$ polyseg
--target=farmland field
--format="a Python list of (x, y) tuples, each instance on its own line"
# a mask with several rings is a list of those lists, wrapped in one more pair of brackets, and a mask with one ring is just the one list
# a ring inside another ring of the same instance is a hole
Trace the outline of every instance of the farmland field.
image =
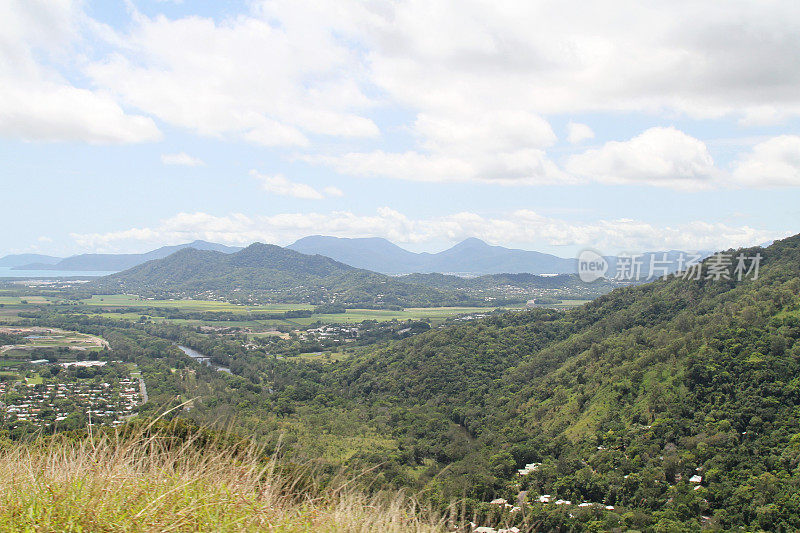
[(47, 304), (52, 303), (46, 297), (38, 296), (26, 296), (22, 297), (14, 296), (0, 296), (0, 304), (7, 305), (42, 304)]
[(145, 307), (174, 308), (186, 311), (240, 312), (252, 311), (259, 312), (282, 312), (294, 310), (304, 310), (313, 309), (313, 306), (305, 304), (275, 304), (252, 306), (237, 305), (232, 303), (208, 300), (154, 300), (142, 298), (134, 295), (95, 295), (91, 298), (80, 301), (83, 305), (111, 307)]
[[(345, 314), (329, 314), (315, 315), (308, 318), (292, 319), (295, 323), (308, 324), (318, 321), (325, 323), (357, 323), (367, 320), (385, 321), (394, 320), (417, 320), (428, 319), (435, 323), (439, 323), (450, 317), (462, 315), (491, 313), (496, 307), (433, 307), (431, 308), (409, 308), (402, 310), (349, 309)], [(520, 307), (509, 307), (509, 311)]]
[[(409, 308), (401, 310), (365, 309), (348, 309), (345, 313), (327, 314), (315, 314), (311, 317), (281, 318), (262, 320), (252, 320), (247, 316), (251, 313), (282, 313), (288, 311), (313, 309), (313, 306), (305, 304), (274, 304), (251, 306), (238, 305), (225, 302), (202, 300), (150, 300), (130, 295), (96, 295), (89, 299), (83, 300), (82, 304), (99, 307), (120, 308), (129, 307), (134, 308), (151, 307), (161, 309), (178, 309), (189, 312), (229, 312), (241, 316), (241, 320), (223, 321), (213, 321), (214, 325), (225, 325), (233, 327), (260, 328), (265, 327), (282, 326), (303, 327), (317, 322), (328, 323), (357, 323), (367, 320), (385, 321), (396, 320), (428, 320), (439, 324), (448, 318), (460, 315), (490, 313), (497, 307), (451, 307)], [(109, 318), (135, 320), (142, 316), (141, 312), (108, 312), (98, 309), (97, 315)], [(175, 324), (196, 325), (212, 322), (207, 320), (185, 319), (166, 319), (155, 312), (152, 317), (156, 320), (163, 319)], [(521, 307), (508, 307), (508, 309), (518, 309)]]

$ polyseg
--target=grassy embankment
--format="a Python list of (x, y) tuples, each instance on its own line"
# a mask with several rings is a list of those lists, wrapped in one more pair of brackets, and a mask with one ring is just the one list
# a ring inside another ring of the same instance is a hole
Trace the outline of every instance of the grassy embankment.
[(158, 531), (340, 531), (423, 532), (444, 530), (442, 522), (422, 511), (414, 501), (401, 493), (365, 494), (346, 481), (339, 480), (324, 486), (310, 482), (311, 475), (281, 473), (280, 460), (266, 459), (254, 450), (243, 450), (217, 443), (200, 444), (202, 439), (192, 438), (178, 442), (170, 438), (142, 434), (131, 437), (107, 436), (79, 439), (38, 440), (32, 443), (0, 445), (0, 531), (72, 532), (117, 531), (143, 532)]

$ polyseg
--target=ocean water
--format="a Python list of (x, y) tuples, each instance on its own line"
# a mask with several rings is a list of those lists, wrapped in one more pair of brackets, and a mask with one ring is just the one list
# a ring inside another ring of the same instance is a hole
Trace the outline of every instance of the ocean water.
[(76, 277), (96, 277), (108, 275), (114, 273), (114, 271), (70, 271), (48, 270), (14, 270), (10, 267), (0, 267), (0, 278), (53, 278)]

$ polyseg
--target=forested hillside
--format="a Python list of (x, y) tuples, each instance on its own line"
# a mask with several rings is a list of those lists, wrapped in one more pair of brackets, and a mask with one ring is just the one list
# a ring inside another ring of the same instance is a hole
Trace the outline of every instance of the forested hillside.
[[(446, 494), (466, 493), (483, 500), (499, 495), (515, 500), (520, 489), (527, 490), (527, 497), (544, 493), (575, 502), (594, 502), (629, 510), (616, 518), (629, 527), (698, 527), (703, 523), (728, 528), (737, 526), (794, 529), (800, 527), (800, 501), (796, 496), (800, 478), (800, 425), (796, 415), (800, 404), (800, 298), (800, 237), (792, 237), (765, 249), (744, 250), (745, 255), (763, 254), (758, 280), (671, 279), (637, 287), (620, 289), (569, 313), (528, 312), (435, 332), (394, 345), (339, 370), (336, 377), (349, 397), (365, 406), (394, 406), (371, 408), (374, 416), (384, 409), (398, 420), (392, 426), (414, 457), (428, 457), (447, 467), (432, 483)], [(592, 522), (589, 517), (570, 517), (560, 506), (541, 505), (542, 519), (563, 525)], [(544, 463), (537, 470), (515, 480), (515, 470), (530, 462)]]
[(459, 305), (468, 302), (468, 298), (452, 293), (446, 294), (436, 289), (403, 282), (385, 275), (355, 268), (319, 255), (308, 255), (272, 245), (256, 243), (233, 254), (187, 248), (162, 259), (151, 261), (122, 272), (105, 277), (88, 284), (88, 289), (97, 293), (111, 293), (130, 292), (145, 296), (176, 297), (201, 297), (222, 298), (243, 302), (339, 303), (343, 305), (394, 306)]
[[(795, 530), (800, 528), (800, 421), (800, 235), (765, 248), (728, 252), (728, 257), (762, 255), (758, 275), (706, 277), (715, 259), (708, 259), (700, 279), (678, 277), (620, 289), (571, 311), (533, 309), (435, 329), (407, 339), (362, 349), (351, 358), (329, 362), (276, 358), (263, 348), (249, 349), (239, 337), (202, 333), (199, 329), (144, 320), (134, 323), (46, 308), (29, 316), (36, 323), (90, 333), (109, 340), (112, 355), (139, 364), (152, 395), (142, 414), (191, 398), (191, 408), (180, 414), (205, 424), (233, 425), (256, 439), (282, 445), (295, 462), (313, 461), (332, 471), (341, 466), (369, 470), (375, 487), (412, 487), (441, 510), (456, 500), (477, 522), (514, 524), (535, 529), (588, 530), (694, 531), (702, 527), (730, 530)], [(170, 341), (195, 348), (231, 370), (230, 375), (191, 363)], [(511, 507), (488, 503), (503, 497)], [(315, 268), (325, 270), (331, 264), (322, 260)]]

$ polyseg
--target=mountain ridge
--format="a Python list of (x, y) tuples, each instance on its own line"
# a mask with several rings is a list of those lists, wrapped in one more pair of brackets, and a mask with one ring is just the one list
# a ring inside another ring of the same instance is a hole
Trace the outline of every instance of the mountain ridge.
[(426, 252), (418, 253), (408, 251), (383, 238), (343, 238), (315, 235), (302, 238), (286, 247), (304, 253), (319, 253), (356, 267), (368, 269), (387, 274), (442, 273), (473, 274), (471, 275), (515, 273), (550, 274), (575, 274), (577, 263), (575, 259), (568, 259), (540, 252), (514, 249), (488, 244), (478, 238), (470, 237), (441, 252), (433, 253)]
[(11, 268), (34, 264), (41, 265), (52, 265), (62, 260), (64, 258), (40, 254), (10, 254), (0, 258), (0, 267), (11, 267)]
[(166, 257), (150, 261), (88, 283), (85, 288), (96, 293), (133, 293), (174, 297), (223, 297), (243, 301), (279, 301), (287, 303), (309, 303), (314, 304), (337, 303), (344, 305), (389, 306), (430, 306), (432, 302), (443, 301), (453, 305), (464, 304), (469, 299), (455, 295), (448, 295), (438, 288), (407, 282), (397, 278), (351, 266), (321, 255), (309, 255), (271, 244), (254, 243), (242, 250), (229, 254), (211, 250), (181, 249)]
[(153, 259), (163, 258), (179, 250), (186, 248), (191, 248), (203, 250), (214, 250), (226, 253), (232, 253), (242, 248), (233, 247), (201, 240), (196, 240), (190, 243), (162, 247), (148, 252), (137, 254), (81, 254), (61, 259), (53, 263), (35, 263), (21, 264), (13, 267), (14, 270), (50, 270), (73, 271), (121, 271)]

